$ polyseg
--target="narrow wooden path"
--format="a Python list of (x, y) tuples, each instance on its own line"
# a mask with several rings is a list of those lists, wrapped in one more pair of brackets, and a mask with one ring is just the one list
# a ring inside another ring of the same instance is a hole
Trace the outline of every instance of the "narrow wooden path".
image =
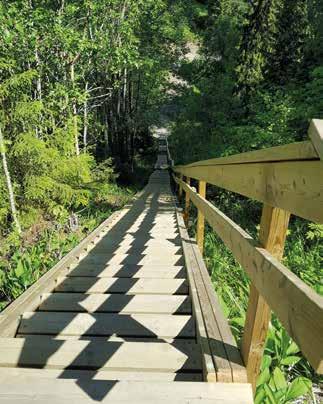
[(105, 223), (64, 260), (0, 315), (0, 403), (82, 403), (88, 402), (163, 403), (252, 403), (252, 393), (237, 349), (227, 323), (220, 310), (201, 257), (188, 235), (171, 190), (169, 172), (163, 169), (167, 164), (167, 153), (162, 143), (154, 172), (151, 176), (148, 184), (132, 205), (121, 211)]

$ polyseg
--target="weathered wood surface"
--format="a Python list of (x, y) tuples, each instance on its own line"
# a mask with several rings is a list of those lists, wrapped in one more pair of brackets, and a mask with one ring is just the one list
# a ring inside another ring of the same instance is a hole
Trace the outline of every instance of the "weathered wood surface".
[[(178, 220), (168, 172), (156, 171), (151, 177), (148, 185), (131, 206), (125, 208), (78, 247), (51, 275), (36, 283), (32, 294), (28, 291), (21, 297), (18, 305), (14, 304), (6, 310), (0, 324), (5, 325), (1, 330), (0, 347), (0, 400), (42, 403), (75, 403), (90, 402), (97, 393), (100, 402), (160, 403), (166, 401), (174, 403), (216, 402), (221, 403), (237, 402), (233, 397), (239, 397), (241, 403), (252, 402), (250, 386), (246, 384), (236, 387), (231, 383), (216, 390), (209, 390), (208, 383), (197, 384), (198, 380), (208, 380), (219, 381), (216, 376), (217, 364), (212, 356), (207, 332), (204, 327), (205, 308), (200, 305), (199, 286), (195, 283), (191, 265), (186, 270), (185, 262), (196, 261), (193, 250), (179, 233)], [(15, 378), (15, 386), (21, 387), (12, 392), (13, 372), (17, 372)], [(110, 382), (114, 385), (126, 384), (116, 390), (108, 388)], [(189, 389), (179, 387), (177, 381), (185, 381)], [(188, 258), (183, 256), (184, 250), (191, 252)], [(164, 388), (160, 385), (169, 381)], [(8, 374), (1, 371), (8, 369)]]
[(186, 279), (177, 279), (135, 278), (104, 278), (82, 277), (66, 277), (64, 278), (58, 278), (55, 290), (61, 292), (73, 292), (96, 293), (125, 293), (129, 295), (144, 294), (170, 294), (168, 295), (184, 294), (188, 294), (188, 285)]
[(271, 162), (219, 165), (193, 166), (174, 167), (174, 170), (192, 178), (206, 182), (257, 200), (271, 206), (277, 207), (283, 209), (306, 219), (321, 223), (323, 222), (323, 186), (322, 182), (323, 172), (323, 165), (321, 160), (305, 160), (301, 161)]
[(323, 120), (315, 119), (314, 118), (311, 122), (308, 133), (310, 138), (317, 153), (321, 160), (323, 161)]
[(185, 295), (181, 296), (175, 295), (135, 295), (131, 296), (124, 294), (94, 294), (72, 293), (53, 293), (42, 295), (39, 311), (58, 311), (81, 312), (87, 312), (92, 313), (97, 312), (105, 312), (125, 314), (143, 313), (150, 314), (187, 314), (191, 313), (191, 301), (189, 297)]
[[(252, 283), (250, 286), (250, 293), (243, 338), (241, 348), (242, 354), (247, 367), (248, 379), (252, 384), (255, 393), (257, 379), (259, 374), (264, 350), (268, 332), (269, 325), (271, 318), (271, 309), (264, 299), (259, 293)], [(285, 241), (287, 233), (290, 215), (288, 212), (266, 205), (263, 208), (260, 226), (259, 239), (262, 246), (276, 258), (282, 260)]]
[(251, 236), (209, 202), (202, 198), (190, 187), (182, 181), (177, 179), (190, 195), (191, 200), (203, 213), (206, 219), (246, 271), (254, 285), (278, 317), (291, 337), (298, 345), (317, 372), (323, 372), (323, 297), (319, 295), (282, 264), (264, 248), (258, 246)]
[[(184, 167), (194, 167), (216, 165), (241, 164), (252, 163), (285, 161), (304, 160), (314, 160), (318, 159), (318, 154), (311, 141), (305, 141), (273, 147), (237, 154), (229, 156), (195, 162), (187, 165)], [(185, 166), (175, 166), (174, 170)], [(313, 120), (317, 122), (319, 120)]]
[(195, 338), (195, 325), (192, 316), (188, 315), (180, 315), (176, 316), (161, 314), (134, 314), (110, 313), (101, 313), (45, 312), (28, 312), (23, 315), (18, 331), (19, 334), (71, 335), (78, 335), (107, 336), (111, 335), (127, 337), (180, 338)]
[[(73, 379), (61, 380), (54, 379), (48, 375), (48, 370), (42, 371), (47, 373), (46, 379), (37, 368), (26, 373), (25, 369), (9, 369), (5, 372), (0, 372), (0, 382), (1, 386), (0, 395), (0, 401), (7, 400), (11, 403), (24, 403), (28, 401), (47, 404), (60, 404), (95, 403), (99, 402), (104, 403), (154, 403), (195, 404), (199, 403), (216, 404), (231, 403), (248, 404), (252, 402), (252, 396), (247, 384), (203, 383), (194, 382), (188, 383), (161, 381), (156, 382), (148, 377), (148, 381), (133, 380), (123, 381), (116, 383), (114, 378), (103, 381), (99, 378), (77, 378), (78, 384)], [(18, 390), (15, 383), (18, 378), (21, 382)], [(66, 374), (70, 375), (70, 371), (65, 371)], [(165, 379), (164, 373), (161, 380)]]
[(147, 371), (160, 372), (197, 371), (201, 370), (201, 360), (199, 352), (199, 348), (195, 342), (185, 341), (178, 341), (172, 344), (156, 342), (139, 342), (97, 341), (93, 343), (89, 340), (57, 340), (50, 338), (38, 338), (34, 335), (33, 338), (0, 338), (0, 367), (12, 367), (16, 366), (25, 367), (35, 367), (53, 369), (95, 369), (119, 371)]

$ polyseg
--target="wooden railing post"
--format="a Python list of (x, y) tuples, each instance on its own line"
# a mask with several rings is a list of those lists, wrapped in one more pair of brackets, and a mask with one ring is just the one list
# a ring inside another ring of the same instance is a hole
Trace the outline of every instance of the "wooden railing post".
[[(197, 227), (197, 231), (196, 236), (197, 244), (202, 254), (203, 254), (204, 240), (205, 219), (204, 216), (200, 210), (198, 208)], [(200, 180), (199, 182), (198, 191), (200, 196), (204, 198), (205, 198), (206, 194), (206, 182)]]
[[(256, 288), (251, 283), (250, 288), (250, 293), (245, 326), (241, 349), (243, 358), (247, 369), (248, 380), (252, 385), (254, 392), (256, 388), (256, 383), (260, 368), (271, 315), (271, 311), (265, 300), (258, 292)], [(264, 205), (262, 213), (259, 238), (262, 245), (267, 250), (276, 258), (280, 260), (282, 258), (289, 220), (290, 215), (287, 211), (267, 205)]]
[[(181, 186), (182, 185), (179, 185), (178, 194), (179, 201), (180, 201), (182, 196), (183, 190)], [(183, 174), (179, 174), (180, 181), (181, 180), (183, 180)]]
[[(188, 192), (186, 192), (185, 195), (185, 203), (184, 216), (183, 214), (184, 221), (187, 227), (188, 225), (189, 217), (190, 201), (190, 197)], [(187, 177), (186, 175), (186, 181), (185, 181), (189, 186), (190, 184), (190, 177)]]

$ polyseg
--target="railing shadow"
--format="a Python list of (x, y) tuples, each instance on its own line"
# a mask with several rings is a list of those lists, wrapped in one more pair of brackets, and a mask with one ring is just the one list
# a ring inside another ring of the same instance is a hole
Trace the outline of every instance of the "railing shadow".
[[(27, 367), (54, 367), (53, 358), (63, 363), (66, 358), (68, 363), (59, 375), (60, 379), (71, 379), (71, 370), (87, 369), (87, 377), (77, 377), (76, 384), (93, 399), (100, 401), (108, 395), (118, 380), (94, 380), (96, 373), (124, 349), (124, 342), (143, 340), (168, 343), (187, 357), (175, 379), (181, 380), (181, 369), (185, 373), (191, 350), (188, 339), (195, 338), (193, 318), (186, 319), (174, 336), (159, 335), (158, 328), (145, 322), (140, 315), (132, 315), (123, 312), (136, 296), (132, 291), (143, 281), (137, 276), (148, 264), (154, 272), (154, 266), (163, 268), (158, 258), (147, 254), (150, 245), (159, 242), (176, 254), (162, 254), (163, 262), (167, 260), (167, 265), (176, 271), (176, 282), (172, 295), (185, 295), (188, 291), (187, 284), (180, 276), (185, 276), (180, 237), (175, 229), (176, 218), (169, 186), (169, 177), (167, 172), (159, 183), (156, 171), (151, 177), (144, 193), (116, 225), (112, 228), (107, 236), (103, 238), (57, 287), (57, 292), (68, 291), (70, 295), (78, 294), (79, 299), (73, 301), (73, 312), (38, 311), (23, 320), (18, 331), (19, 336), (26, 338), (18, 361), (18, 366)], [(72, 338), (77, 338), (73, 329), (83, 330), (79, 338), (83, 345), (79, 352), (72, 351), (69, 359), (64, 357), (64, 346)], [(95, 294), (95, 288), (108, 297), (95, 308), (95, 312), (86, 312), (85, 307), (90, 292)], [(183, 306), (187, 310), (188, 301), (184, 299), (173, 313), (177, 315), (183, 314)], [(113, 279), (104, 276), (110, 267), (114, 268)], [(87, 322), (79, 321), (81, 313), (86, 313)], [(127, 247), (122, 255), (117, 251), (122, 245)], [(166, 226), (159, 224), (164, 213)], [(175, 337), (174, 341), (168, 342), (165, 337)], [(100, 343), (98, 352), (98, 343), (108, 339), (108, 343)], [(116, 295), (122, 295), (121, 299), (116, 300)], [(165, 237), (159, 237), (162, 229)], [(55, 294), (47, 298), (49, 303)], [(111, 305), (114, 312), (108, 311)]]

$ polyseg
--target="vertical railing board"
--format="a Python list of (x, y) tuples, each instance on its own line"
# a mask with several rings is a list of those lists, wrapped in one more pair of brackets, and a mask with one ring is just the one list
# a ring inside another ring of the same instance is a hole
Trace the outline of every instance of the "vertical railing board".
[[(247, 369), (248, 380), (252, 385), (254, 392), (256, 387), (256, 383), (260, 368), (271, 315), (270, 308), (262, 296), (258, 292), (256, 288), (251, 283), (250, 290), (250, 294), (242, 343), (242, 353)], [(272, 207), (268, 205), (264, 205), (262, 213), (259, 238), (262, 245), (268, 251), (276, 258), (281, 260), (283, 253), (290, 215), (288, 212), (281, 209)]]
[[(203, 213), (199, 210), (198, 209), (197, 224), (197, 231), (196, 236), (197, 244), (201, 252), (203, 255), (204, 243), (205, 220)], [(206, 182), (204, 181), (199, 181), (198, 191), (200, 196), (204, 198), (205, 198), (206, 194)]]
[[(184, 221), (187, 227), (188, 227), (189, 216), (190, 202), (190, 197), (189, 192), (185, 192), (185, 200), (184, 217)], [(190, 177), (186, 176), (186, 181), (185, 179), (186, 184), (190, 185)]]

